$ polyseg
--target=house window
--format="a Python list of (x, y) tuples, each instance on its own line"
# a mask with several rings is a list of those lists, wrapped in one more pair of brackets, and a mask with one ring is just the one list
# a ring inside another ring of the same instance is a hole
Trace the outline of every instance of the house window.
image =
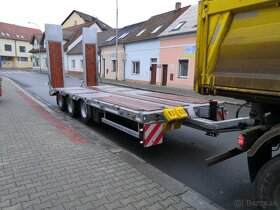
[(143, 34), (146, 30), (146, 28), (142, 30), (136, 35), (137, 37)]
[(7, 44), (5, 44), (5, 51), (12, 51), (12, 46)]
[(129, 33), (130, 32), (127, 32), (123, 34), (118, 38), (121, 39), (122, 39), (126, 37)]
[(176, 26), (176, 27), (173, 28), (172, 31), (175, 31), (180, 29), (186, 22), (187, 21), (181, 21), (183, 22), (179, 22)]
[(5, 61), (12, 61), (14, 59), (12, 57), (6, 56), (2, 56), (2, 60)]
[(26, 47), (24, 46), (19, 46), (19, 48), (20, 52), (21, 52), (25, 53), (26, 51)]
[(188, 76), (189, 60), (185, 59), (183, 60), (179, 60), (179, 72), (178, 77), (181, 78), (187, 78)]
[(151, 58), (151, 63), (152, 63), (156, 64), (157, 62), (157, 58)]
[(81, 68), (83, 68), (83, 59), (80, 60)]
[(133, 65), (132, 69), (133, 67), (133, 72), (131, 73), (136, 74), (140, 74), (140, 62), (139, 61), (136, 61), (132, 62), (132, 67)]
[(153, 34), (158, 32), (159, 30), (163, 25), (161, 25), (159, 26), (152, 31), (151, 33)]
[(39, 58), (36, 58), (35, 61), (35, 66), (39, 66)]
[(75, 60), (70, 61), (72, 62), (72, 68), (76, 68), (76, 64)]
[(117, 36), (111, 36), (110, 38), (105, 41), (109, 42), (111, 41)]
[(47, 58), (43, 59), (45, 60), (45, 66), (48, 67), (48, 59)]
[(116, 60), (112, 60), (112, 67), (113, 67), (112, 71), (116, 71)]
[(22, 61), (27, 62), (28, 61), (28, 57), (18, 57), (18, 61)]

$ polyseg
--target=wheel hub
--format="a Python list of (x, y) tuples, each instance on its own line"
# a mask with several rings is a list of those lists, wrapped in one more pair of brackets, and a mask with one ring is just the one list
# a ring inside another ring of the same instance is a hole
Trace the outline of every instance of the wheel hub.
[(59, 95), (58, 100), (58, 104), (61, 108), (63, 104), (62, 100), (64, 100), (61, 98), (63, 97)]
[(81, 114), (83, 118), (86, 118), (87, 116), (87, 108), (85, 103), (82, 103), (81, 106)]
[(68, 110), (71, 114), (73, 110), (73, 103), (71, 99), (68, 104)]

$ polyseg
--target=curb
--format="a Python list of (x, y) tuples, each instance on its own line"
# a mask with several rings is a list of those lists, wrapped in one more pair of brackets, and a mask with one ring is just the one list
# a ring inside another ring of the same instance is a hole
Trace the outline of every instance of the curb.
[[(173, 194), (179, 197), (184, 201), (193, 207), (197, 209), (214, 210), (214, 209), (224, 209), (204, 196), (180, 182), (156, 168), (132, 153), (122, 148), (105, 137), (101, 136), (101, 134), (94, 134), (90, 127), (85, 127), (82, 123), (76, 120), (71, 118), (67, 115), (63, 115), (60, 111), (53, 106), (51, 106), (22, 87), (16, 82), (10, 79), (11, 78), (3, 77), (9, 81), (21, 91), (26, 94), (29, 98), (39, 105), (48, 112), (59, 120), (66, 124), (76, 132), (84, 137), (94, 144), (99, 144), (105, 149), (117, 155), (125, 162), (126, 162), (150, 178), (169, 191)], [(95, 139), (94, 141), (91, 139)], [(79, 129), (79, 131), (76, 130)]]

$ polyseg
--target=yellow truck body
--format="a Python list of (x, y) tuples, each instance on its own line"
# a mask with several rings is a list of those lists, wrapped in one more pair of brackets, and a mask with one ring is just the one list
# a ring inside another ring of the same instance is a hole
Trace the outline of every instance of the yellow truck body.
[(196, 66), (194, 86), (195, 91), (204, 94), (210, 94), (237, 97), (241, 99), (263, 101), (280, 101), (280, 0), (203, 0), (199, 2), (197, 37)]

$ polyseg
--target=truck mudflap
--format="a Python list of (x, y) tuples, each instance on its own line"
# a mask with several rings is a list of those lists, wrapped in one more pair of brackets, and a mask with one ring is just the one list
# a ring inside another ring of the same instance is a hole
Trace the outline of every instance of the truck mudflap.
[(162, 122), (158, 122), (150, 124), (145, 124), (144, 129), (144, 148), (149, 147), (163, 143), (163, 127), (164, 123)]

